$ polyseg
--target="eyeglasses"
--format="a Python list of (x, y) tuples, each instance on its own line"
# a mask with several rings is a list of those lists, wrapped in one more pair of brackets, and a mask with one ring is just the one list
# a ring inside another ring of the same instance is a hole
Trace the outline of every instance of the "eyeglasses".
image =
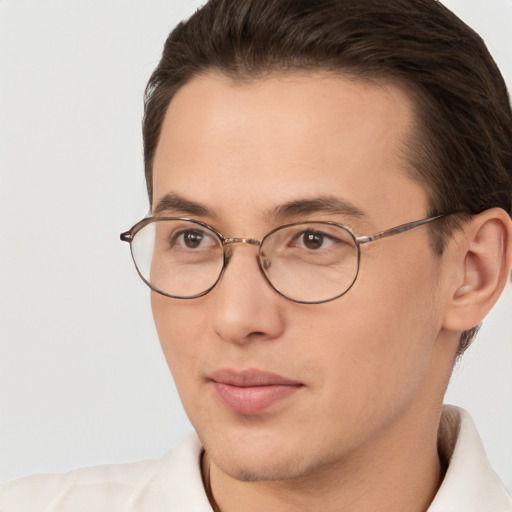
[(258, 247), (257, 258), (260, 270), (270, 285), (281, 295), (294, 302), (308, 304), (322, 303), (341, 297), (354, 285), (360, 269), (361, 245), (401, 233), (454, 214), (450, 213), (400, 225), (368, 236), (358, 236), (347, 226), (333, 222), (308, 221), (284, 225), (272, 230), (260, 240), (249, 238), (227, 238), (215, 229), (203, 222), (188, 218), (166, 217), (149, 217), (137, 223), (129, 230), (121, 234), (121, 240), (130, 243), (132, 257), (139, 275), (151, 289), (163, 295), (180, 299), (191, 299), (203, 296), (213, 289), (226, 269), (231, 257), (231, 244), (248, 244)]

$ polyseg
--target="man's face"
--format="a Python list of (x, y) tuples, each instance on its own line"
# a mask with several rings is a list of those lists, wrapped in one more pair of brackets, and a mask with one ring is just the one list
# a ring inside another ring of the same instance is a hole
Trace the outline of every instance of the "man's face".
[[(258, 268), (254, 245), (232, 245), (232, 258), (218, 285), (207, 295), (191, 300), (172, 299), (152, 292), (153, 313), (161, 344), (187, 413), (214, 464), (228, 474), (240, 479), (281, 479), (307, 474), (327, 465), (364, 459), (391, 447), (400, 449), (421, 430), (420, 425), (434, 421), (450, 369), (452, 351), (439, 347), (443, 316), (442, 262), (429, 249), (428, 227), (420, 227), (406, 233), (362, 246), (359, 278), (347, 294), (328, 303), (308, 305), (291, 302), (272, 289)], [(199, 218), (228, 237), (260, 238), (281, 224), (309, 220), (333, 221), (350, 226), (359, 235), (367, 235), (427, 216), (427, 196), (423, 187), (408, 176), (404, 145), (414, 125), (409, 99), (399, 88), (364, 84), (334, 76), (291, 74), (238, 82), (213, 73), (191, 81), (178, 92), (167, 111), (154, 163), (154, 206), (170, 193), (208, 208), (207, 215), (197, 215), (182, 203), (168, 210), (169, 215)], [(306, 201), (332, 197), (357, 207), (364, 215), (354, 216), (344, 210), (307, 208)], [(294, 202), (300, 206), (284, 214), (275, 215), (281, 206)]]

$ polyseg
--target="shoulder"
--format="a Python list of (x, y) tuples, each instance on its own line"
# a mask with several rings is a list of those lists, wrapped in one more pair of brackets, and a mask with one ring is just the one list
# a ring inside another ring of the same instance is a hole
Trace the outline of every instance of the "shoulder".
[[(176, 507), (174, 503), (184, 502), (188, 494), (198, 497), (201, 505), (208, 504), (205, 496), (201, 503), (201, 497), (204, 493), (198, 463), (201, 446), (196, 436), (192, 434), (182, 439), (178, 445), (159, 459), (123, 464), (105, 465), (79, 469), (63, 474), (37, 475), (27, 477), (4, 484), (0, 488), (0, 511), (5, 512), (25, 512), (39, 510), (50, 512), (115, 512), (151, 510), (153, 512), (163, 511), (184, 510)], [(203, 507), (194, 510), (211, 510)]]
[(34, 475), (10, 482), (0, 487), (0, 510), (7, 512), (14, 512), (28, 510), (73, 510), (82, 510), (83, 505), (94, 506), (110, 501), (120, 501), (128, 499), (135, 489), (145, 482), (146, 486), (150, 483), (158, 465), (157, 461), (144, 461), (127, 464), (105, 465), (75, 470), (64, 474), (54, 474)]

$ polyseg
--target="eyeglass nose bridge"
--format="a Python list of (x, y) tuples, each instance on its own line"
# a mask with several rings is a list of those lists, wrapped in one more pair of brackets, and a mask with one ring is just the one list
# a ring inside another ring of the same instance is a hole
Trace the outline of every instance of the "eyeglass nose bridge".
[(250, 238), (227, 238), (222, 240), (222, 243), (224, 247), (225, 247), (232, 244), (247, 244), (257, 246), (259, 247), (261, 245), (261, 241), (259, 240), (254, 239)]
[[(223, 274), (231, 258), (232, 253), (228, 246), (234, 244), (246, 244), (255, 246), (259, 248), (259, 253), (258, 260), (260, 268), (264, 276), (268, 282), (268, 278), (264, 272), (270, 267), (271, 263), (269, 259), (261, 252), (261, 247), (262, 241), (260, 240), (249, 238), (222, 238), (222, 243), (224, 250), (224, 267), (222, 271), (221, 276)], [(274, 286), (271, 284), (272, 288)]]

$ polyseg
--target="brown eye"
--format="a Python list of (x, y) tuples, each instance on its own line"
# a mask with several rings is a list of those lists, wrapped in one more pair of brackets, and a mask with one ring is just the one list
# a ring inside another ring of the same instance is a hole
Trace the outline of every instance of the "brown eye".
[(169, 235), (169, 247), (173, 250), (195, 250), (199, 249), (204, 250), (209, 249), (216, 244), (215, 243), (211, 235), (202, 230), (196, 229), (188, 229), (184, 230), (180, 230)]
[(321, 248), (324, 242), (324, 235), (321, 233), (310, 231), (303, 233), (302, 238), (303, 245), (308, 249), (312, 250), (316, 250)]
[(187, 248), (194, 249), (200, 246), (204, 238), (204, 234), (199, 231), (189, 231), (182, 234), (184, 244)]

